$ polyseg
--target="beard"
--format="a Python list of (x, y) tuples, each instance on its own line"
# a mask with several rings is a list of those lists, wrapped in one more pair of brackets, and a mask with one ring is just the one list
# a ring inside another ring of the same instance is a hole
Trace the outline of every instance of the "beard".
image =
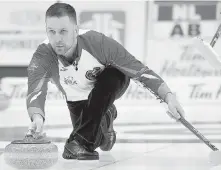
[(54, 43), (53, 47), (52, 45), (53, 49), (57, 55), (62, 55), (66, 57), (72, 56), (77, 44), (77, 41), (76, 41), (71, 44), (63, 44), (55, 45)]
[(64, 46), (60, 47), (56, 46), (54, 47), (54, 51), (55, 51), (57, 55), (64, 55), (66, 53), (68, 49)]

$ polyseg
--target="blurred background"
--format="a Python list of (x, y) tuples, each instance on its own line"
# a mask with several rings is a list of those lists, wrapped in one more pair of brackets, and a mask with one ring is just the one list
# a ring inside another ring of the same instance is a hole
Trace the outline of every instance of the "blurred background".
[[(161, 76), (171, 88), (176, 95), (186, 111), (186, 115), (189, 120), (197, 122), (210, 123), (220, 125), (221, 119), (221, 70), (217, 70), (208, 64), (201, 55), (194, 47), (192, 43), (192, 37), (199, 36), (209, 43), (220, 23), (221, 1), (152, 1), (60, 1), (69, 3), (75, 7), (78, 17), (78, 23), (81, 28), (92, 29), (103, 33), (113, 38), (123, 45), (129, 52)], [(45, 13), (48, 7), (56, 1), (18, 1), (0, 1), (0, 110), (0, 141), (10, 141), (16, 138), (21, 138), (30, 122), (26, 109), (25, 100), (27, 89), (27, 66), (31, 58), (39, 43), (46, 39), (45, 28)], [(145, 90), (131, 82), (130, 86), (122, 98), (116, 101), (119, 111), (118, 123), (123, 123), (127, 125), (135, 122), (139, 123), (168, 122), (173, 123), (161, 108), (159, 101), (155, 99), (149, 91)], [(62, 142), (67, 137), (71, 128), (69, 114), (64, 101), (61, 95), (53, 85), (50, 85), (49, 92), (47, 97), (46, 108), (47, 123), (46, 129), (55, 128), (56, 124), (57, 131), (51, 135), (59, 139), (63, 134)], [(214, 48), (221, 55), (221, 40), (219, 40)], [(68, 128), (67, 133), (56, 133), (62, 128)], [(217, 133), (221, 134), (221, 127), (215, 129)], [(189, 138), (180, 140), (188, 143)], [(213, 140), (220, 142), (221, 138), (219, 137)]]

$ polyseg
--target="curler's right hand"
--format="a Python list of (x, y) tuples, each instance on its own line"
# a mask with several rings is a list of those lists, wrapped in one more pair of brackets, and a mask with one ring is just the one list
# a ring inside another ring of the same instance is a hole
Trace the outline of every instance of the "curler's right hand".
[(32, 117), (32, 121), (28, 129), (28, 131), (26, 135), (26, 137), (29, 136), (33, 136), (31, 137), (38, 138), (40, 136), (42, 136), (44, 122), (43, 117), (39, 114), (34, 114)]

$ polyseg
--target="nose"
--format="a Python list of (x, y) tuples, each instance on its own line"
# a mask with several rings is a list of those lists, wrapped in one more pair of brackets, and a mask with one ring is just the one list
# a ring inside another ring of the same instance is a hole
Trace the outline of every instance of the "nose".
[(62, 36), (60, 34), (56, 33), (54, 37), (56, 43), (58, 43), (62, 42)]

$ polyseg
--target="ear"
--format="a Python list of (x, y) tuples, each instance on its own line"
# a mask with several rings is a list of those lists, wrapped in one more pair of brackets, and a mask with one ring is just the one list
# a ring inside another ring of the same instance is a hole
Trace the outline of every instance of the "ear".
[(79, 35), (79, 27), (80, 26), (76, 25), (75, 30), (76, 35)]

